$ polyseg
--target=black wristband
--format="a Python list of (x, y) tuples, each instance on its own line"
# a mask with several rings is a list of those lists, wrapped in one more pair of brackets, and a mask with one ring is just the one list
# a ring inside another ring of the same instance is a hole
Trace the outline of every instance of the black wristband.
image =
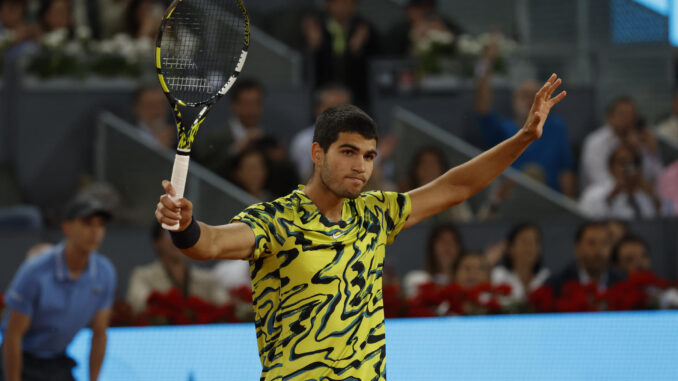
[(170, 235), (173, 242), (176, 247), (180, 249), (187, 249), (193, 247), (198, 241), (200, 237), (201, 231), (200, 226), (194, 217), (188, 227), (184, 230), (180, 232), (176, 232), (170, 231)]

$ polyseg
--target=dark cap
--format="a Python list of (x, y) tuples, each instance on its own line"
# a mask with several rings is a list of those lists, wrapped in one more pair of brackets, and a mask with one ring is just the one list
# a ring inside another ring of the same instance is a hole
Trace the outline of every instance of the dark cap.
[(111, 220), (112, 214), (110, 210), (103, 205), (100, 201), (93, 197), (88, 195), (80, 195), (75, 198), (67, 205), (64, 216), (64, 221), (69, 221), (95, 215), (101, 216), (107, 222)]

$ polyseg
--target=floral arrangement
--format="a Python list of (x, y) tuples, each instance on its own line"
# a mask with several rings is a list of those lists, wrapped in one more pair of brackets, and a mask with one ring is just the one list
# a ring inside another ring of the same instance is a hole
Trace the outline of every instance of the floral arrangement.
[(123, 301), (116, 302), (113, 308), (112, 326), (142, 326), (204, 324), (229, 323), (253, 321), (254, 317), (252, 310), (252, 296), (250, 287), (242, 287), (231, 291), (232, 302), (221, 306), (214, 305), (196, 296), (185, 296), (175, 287), (164, 293), (155, 291), (149, 295), (145, 310), (138, 315), (134, 315), (129, 304)]
[(497, 49), (497, 55), (492, 63), (494, 72), (501, 74), (507, 74), (508, 70), (506, 58), (512, 54), (518, 46), (516, 42), (501, 34), (485, 33), (475, 36), (467, 34), (456, 36), (445, 30), (431, 30), (414, 42), (413, 55), (418, 61), (419, 71), (426, 75), (443, 73), (447, 72), (471, 78), (474, 74), (476, 65), (483, 56), (485, 49), (492, 43)]
[(36, 50), (29, 56), (26, 71), (43, 79), (55, 77), (64, 77), (83, 78), (89, 76), (111, 77), (120, 76), (136, 78), (142, 74), (142, 66), (149, 59), (153, 51), (151, 41), (146, 39), (133, 39), (125, 34), (119, 34), (109, 40), (99, 41), (92, 39), (90, 31), (86, 28), (78, 28), (72, 37), (66, 29), (59, 29), (45, 35), (40, 39)]
[[(384, 293), (384, 302), (388, 317), (416, 317), (528, 313), (579, 312), (672, 309), (678, 308), (678, 283), (673, 287), (666, 281), (649, 272), (634, 273), (626, 280), (616, 284), (602, 293), (595, 284), (580, 285), (578, 281), (572, 281), (564, 285), (560, 296), (556, 297), (552, 287), (542, 286), (529, 294), (527, 300), (519, 301), (510, 298), (512, 288), (508, 285), (494, 285), (483, 283), (467, 290), (454, 283), (444, 286), (428, 283), (420, 285), (418, 295), (404, 302), (393, 294), (387, 298), (386, 287)], [(389, 306), (388, 303), (397, 303), (398, 307)]]

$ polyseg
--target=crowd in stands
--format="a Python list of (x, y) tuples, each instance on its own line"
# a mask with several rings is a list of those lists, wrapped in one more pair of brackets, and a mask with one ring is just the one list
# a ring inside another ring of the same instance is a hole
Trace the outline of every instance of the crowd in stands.
[[(627, 231), (625, 221), (677, 215), (678, 211), (678, 162), (662, 163), (658, 139), (664, 139), (678, 146), (678, 91), (668, 118), (655, 125), (643, 120), (632, 96), (618, 97), (608, 105), (602, 126), (591, 126), (577, 159), (564, 119), (556, 113), (547, 119), (543, 135), (513, 164), (514, 168), (578, 203), (583, 214), (595, 221), (583, 224), (576, 233), (570, 264), (563, 269), (548, 269), (543, 262), (541, 227), (534, 223), (515, 225), (503, 241), (484, 251), (468, 249), (459, 230), (451, 223), (464, 223), (494, 217), (496, 206), (508, 197), (510, 184), (498, 184), (476, 210), (466, 202), (432, 218), (434, 226), (423, 254), (425, 269), (410, 271), (401, 279), (384, 270), (384, 305), (389, 317), (661, 308), (678, 308), (675, 286), (651, 274), (649, 246), (642, 238)], [(304, 14), (298, 27), (310, 60), (309, 81), (313, 88), (312, 109), (308, 125), (299, 126), (294, 136), (277, 136), (275, 126), (263, 125), (267, 88), (255, 79), (241, 77), (229, 93), (231, 116), (226, 122), (211, 121), (211, 128), (198, 138), (193, 149), (193, 159), (258, 200), (271, 200), (287, 194), (309, 178), (313, 169), (310, 154), (315, 117), (330, 107), (351, 103), (370, 108), (367, 85), (369, 58), (379, 55), (414, 56), (418, 40), (431, 33), (460, 35), (462, 28), (436, 13), (434, 0), (408, 0), (402, 20), (391, 28), (387, 39), (356, 12), (356, 0), (325, 0), (323, 9)], [(115, 305), (114, 325), (247, 321), (253, 319), (248, 297), (249, 268), (245, 262), (221, 262), (212, 271), (194, 266), (172, 245), (166, 232), (155, 225), (151, 238), (158, 259), (133, 271), (127, 286), (126, 300)], [(9, 31), (8, 55), (56, 30), (64, 30), (71, 39), (86, 29), (96, 38), (108, 38), (122, 32), (137, 40), (153, 41), (166, 2), (155, 0), (103, 1), (37, 0), (0, 0), (0, 34)], [(475, 70), (475, 95), (472, 112), (487, 149), (514, 134), (521, 128), (539, 84), (532, 79), (518, 84), (513, 91), (511, 115), (504, 115), (493, 109), (492, 64), (498, 48), (490, 42)], [(392, 161), (397, 136), (380, 137), (379, 154), (369, 188), (405, 192), (429, 183), (450, 168), (444, 153), (435, 147), (425, 147), (414, 154), (406, 178), (393, 178)], [(157, 85), (143, 85), (134, 93), (133, 121), (140, 137), (152, 145), (171, 149), (176, 146), (176, 133), (163, 92)]]

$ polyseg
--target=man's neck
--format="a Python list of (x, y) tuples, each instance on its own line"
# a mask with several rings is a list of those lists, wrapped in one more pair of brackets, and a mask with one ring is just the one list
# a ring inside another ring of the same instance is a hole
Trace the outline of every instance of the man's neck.
[(342, 214), (344, 198), (336, 195), (324, 184), (320, 181), (319, 176), (314, 175), (303, 191), (316, 206), (325, 217), (332, 221), (338, 221), (342, 219)]
[(72, 279), (77, 279), (87, 267), (89, 261), (90, 253), (85, 251), (80, 250), (71, 243), (67, 242), (64, 249), (65, 253), (65, 261), (69, 274)]

